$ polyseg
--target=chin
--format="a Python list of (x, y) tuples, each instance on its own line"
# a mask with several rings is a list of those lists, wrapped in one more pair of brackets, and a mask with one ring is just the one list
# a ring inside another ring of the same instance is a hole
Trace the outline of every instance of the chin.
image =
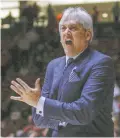
[(74, 57), (76, 55), (69, 53), (64, 53), (69, 57)]
[(64, 49), (65, 54), (70, 57), (76, 56), (76, 54), (67, 50), (68, 49)]

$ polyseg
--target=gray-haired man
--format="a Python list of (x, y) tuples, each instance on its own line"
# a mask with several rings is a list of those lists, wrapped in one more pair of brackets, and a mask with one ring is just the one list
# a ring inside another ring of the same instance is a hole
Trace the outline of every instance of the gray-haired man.
[(33, 106), (32, 111), (33, 120), (37, 126), (45, 128), (50, 128), (52, 131), (52, 137), (85, 137), (89, 136), (102, 137), (113, 137), (113, 125), (111, 113), (112, 111), (113, 91), (114, 87), (114, 81), (115, 77), (114, 73), (113, 64), (111, 58), (97, 51), (90, 48), (88, 44), (92, 41), (93, 35), (93, 25), (91, 17), (83, 8), (69, 8), (65, 10), (65, 11), (59, 24), (59, 29), (61, 40), (62, 45), (66, 56), (55, 59), (51, 61), (48, 65), (45, 78), (44, 84), (41, 91), (40, 84), (40, 80), (37, 78), (34, 89), (29, 87), (25, 82), (18, 78), (16, 80), (18, 81), (12, 81), (11, 87), (14, 91), (20, 95), (20, 97), (11, 97), (12, 99), (22, 101), (29, 105)]

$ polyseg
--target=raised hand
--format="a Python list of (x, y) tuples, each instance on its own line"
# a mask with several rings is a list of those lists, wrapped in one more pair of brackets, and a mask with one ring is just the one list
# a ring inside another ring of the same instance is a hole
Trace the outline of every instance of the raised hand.
[(19, 78), (17, 78), (16, 81), (11, 81), (11, 86), (9, 87), (19, 95), (19, 97), (15, 96), (11, 96), (10, 98), (14, 100), (21, 101), (26, 103), (31, 106), (36, 107), (36, 106), (41, 95), (40, 79), (40, 78), (37, 79), (35, 83), (35, 88), (32, 88), (27, 85), (24, 81)]

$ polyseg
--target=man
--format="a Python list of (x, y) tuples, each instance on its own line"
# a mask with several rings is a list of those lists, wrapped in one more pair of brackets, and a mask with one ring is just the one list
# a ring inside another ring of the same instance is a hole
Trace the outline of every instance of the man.
[(66, 56), (62, 57), (56, 59), (51, 61), (48, 65), (45, 78), (44, 84), (41, 91), (40, 86), (40, 79), (36, 79), (35, 88), (31, 88), (23, 81), (19, 78), (15, 79), (18, 81), (12, 81), (11, 89), (20, 95), (20, 97), (11, 97), (11, 99), (22, 101), (32, 106), (32, 116), (35, 124), (40, 127), (47, 128), (51, 128), (52, 132), (52, 137), (74, 137), (93, 136), (98, 137), (113, 136), (113, 125), (111, 113), (112, 111), (113, 94), (114, 84), (114, 78), (115, 80), (113, 65), (111, 58), (97, 51), (93, 50), (89, 47), (89, 43), (92, 41), (93, 33), (93, 25), (91, 17), (83, 8), (69, 8), (65, 10), (65, 11), (59, 24), (59, 28), (61, 40)]

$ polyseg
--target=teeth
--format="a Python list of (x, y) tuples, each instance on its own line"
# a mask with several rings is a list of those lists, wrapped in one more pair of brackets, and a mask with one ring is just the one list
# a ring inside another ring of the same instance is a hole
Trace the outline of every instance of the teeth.
[(66, 40), (66, 42), (64, 43), (68, 44), (72, 44), (72, 41), (70, 40)]

